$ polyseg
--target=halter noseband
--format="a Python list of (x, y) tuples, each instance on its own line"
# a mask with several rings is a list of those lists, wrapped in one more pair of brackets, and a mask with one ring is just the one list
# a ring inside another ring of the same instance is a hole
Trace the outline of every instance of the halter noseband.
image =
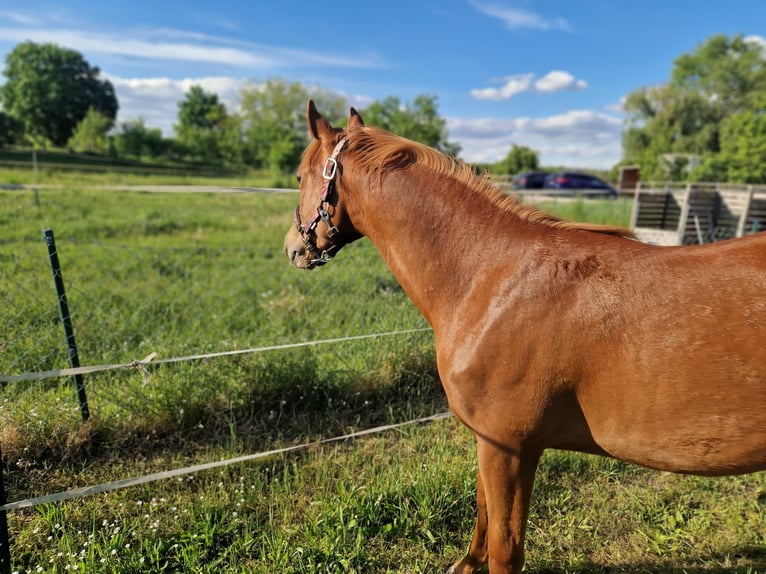
[(302, 225), (300, 214), (300, 205), (296, 207), (294, 214), (294, 221), (297, 229), (312, 258), (310, 262), (318, 265), (322, 265), (330, 261), (334, 255), (333, 251), (339, 246), (334, 244), (329, 248), (320, 252), (315, 242), (310, 236), (310, 232), (314, 232), (319, 221), (323, 221), (327, 227), (327, 237), (331, 238), (338, 233), (338, 229), (332, 225), (329, 214), (325, 206), (328, 197), (334, 188), (338, 155), (349, 140), (345, 137), (338, 142), (331, 155), (325, 162), (322, 173), (324, 183), (321, 191), (319, 204), (310, 220)]

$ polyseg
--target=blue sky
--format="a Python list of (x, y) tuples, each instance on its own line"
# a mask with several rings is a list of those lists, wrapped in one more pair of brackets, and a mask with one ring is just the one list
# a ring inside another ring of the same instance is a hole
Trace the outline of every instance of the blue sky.
[(412, 0), (307, 2), (294, 0), (215, 1), (135, 0), (128, 2), (85, 0), (0, 2), (0, 56), (4, 57), (21, 41), (50, 42), (77, 50), (114, 83), (120, 105), (119, 121), (140, 118), (171, 136), (178, 102), (191, 85), (199, 84), (236, 110), (238, 90), (247, 82), (257, 83), (276, 77), (338, 92), (359, 108), (391, 94), (408, 103), (421, 93), (438, 96), (439, 113), (448, 121), (449, 139), (459, 143), (466, 161), (495, 161), (505, 156), (512, 144), (526, 145), (540, 152), (542, 164), (609, 169), (621, 157), (622, 99), (637, 87), (663, 84), (668, 80), (675, 57), (693, 50), (713, 34), (742, 34), (766, 46), (766, 0), (631, 1), (627, 0)]

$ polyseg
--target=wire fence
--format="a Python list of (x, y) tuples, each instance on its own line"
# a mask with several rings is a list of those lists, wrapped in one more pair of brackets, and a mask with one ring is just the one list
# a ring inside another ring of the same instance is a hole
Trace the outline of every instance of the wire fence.
[[(209, 423), (220, 424), (221, 413), (250, 425), (264, 445), (293, 436), (336, 436), (328, 442), (356, 437), (343, 430), (360, 427), (358, 415), (385, 378), (391, 385), (380, 397), (387, 414), (364, 418), (373, 433), (384, 430), (398, 418), (407, 424), (432, 420), (432, 414), (394, 409), (402, 389), (433, 366), (433, 347), (428, 327), (373, 253), (373, 246), (363, 243), (347, 249), (344, 267), (320, 275), (295, 272), (284, 259), (280, 245), (263, 238), (284, 230), (290, 211), (279, 206), (271, 211), (253, 194), (233, 200), (245, 204), (263, 234), (250, 241), (233, 237), (215, 217), (216, 200), (207, 193), (198, 201), (211, 203), (211, 214), (177, 217), (163, 213), (176, 205), (146, 197), (139, 215), (128, 201), (120, 217), (93, 221), (97, 207), (57, 192), (42, 196), (42, 205), (54, 209), (70, 200), (81, 212), (70, 217), (55, 238), (81, 365), (71, 368), (49, 259), (41, 229), (33, 233), (21, 228), (16, 238), (0, 240), (0, 405), (2, 457), (17, 469), (32, 468), (40, 457), (58, 457), (81, 433), (77, 401), (68, 377), (84, 375), (90, 410), (97, 414), (102, 436), (151, 434), (154, 428), (191, 432)], [(206, 468), (198, 465), (58, 493), (28, 496), (15, 501), (0, 500), (1, 519), (8, 510), (115, 489)], [(0, 223), (12, 225), (37, 209), (29, 195), (0, 193)], [(287, 412), (306, 426), (290, 429), (280, 424)], [(277, 452), (269, 449), (221, 464), (233, 464)], [(317, 411), (341, 413), (338, 417), (306, 416)], [(258, 450), (255, 442), (246, 444), (244, 452)], [(315, 418), (335, 424), (319, 428)], [(236, 206), (232, 216), (242, 217)], [(285, 449), (302, 448), (314, 442)]]
[[(354, 302), (330, 323), (321, 307), (328, 305), (321, 293), (309, 294), (269, 270), (253, 278), (253, 269), (275, 257), (268, 250), (259, 256), (247, 250), (226, 248), (168, 248), (95, 243), (59, 242), (69, 306), (81, 360), (89, 369), (68, 371), (70, 354), (65, 343), (62, 321), (44, 244), (40, 241), (30, 252), (16, 255), (0, 272), (0, 297), (7, 311), (0, 316), (0, 384), (5, 385), (6, 404), (0, 410), (0, 418), (10, 410), (8, 395), (14, 395), (20, 406), (26, 397), (50, 396), (63, 409), (77, 408), (64, 397), (71, 392), (50, 378), (87, 372), (101, 374), (88, 380), (91, 401), (131, 412), (154, 390), (186, 378), (185, 389), (198, 386), (195, 378), (209, 376), (211, 370), (204, 360), (219, 356), (236, 356), (257, 348), (290, 349), (296, 341), (315, 341), (317, 333), (324, 335), (321, 340), (343, 338), (348, 332), (365, 333), (406, 331), (425, 327), (421, 319), (411, 311), (390, 282), (354, 286), (352, 277), (337, 289), (342, 300)], [(384, 351), (376, 364), (363, 354), (370, 344), (362, 338), (350, 338), (343, 350), (324, 355), (311, 369), (356, 371), (357, 377), (381, 367), (388, 358)], [(151, 387), (146, 387), (144, 379), (109, 366), (135, 366), (151, 355), (156, 365), (195, 359), (203, 363), (193, 374), (188, 368), (157, 375)], [(394, 303), (386, 317), (372, 314), (365, 307), (378, 305)], [(225, 379), (227, 367), (218, 363), (216, 379)], [(27, 417), (41, 413), (40, 407), (28, 409)]]

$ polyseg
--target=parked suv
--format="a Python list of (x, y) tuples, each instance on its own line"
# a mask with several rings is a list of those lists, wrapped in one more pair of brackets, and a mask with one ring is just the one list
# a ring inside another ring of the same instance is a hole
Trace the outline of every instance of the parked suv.
[(523, 172), (516, 175), (513, 179), (511, 185), (513, 189), (542, 189), (547, 175), (549, 175), (545, 172)]
[(599, 178), (586, 173), (572, 172), (560, 172), (549, 174), (545, 179), (544, 184), (544, 188), (548, 189), (571, 190), (583, 191), (584, 194), (591, 195), (604, 195), (612, 197), (617, 196), (617, 191), (611, 186)]

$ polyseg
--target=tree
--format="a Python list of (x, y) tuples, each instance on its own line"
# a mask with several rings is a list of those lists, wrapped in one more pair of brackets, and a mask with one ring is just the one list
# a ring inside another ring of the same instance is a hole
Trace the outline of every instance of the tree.
[(218, 133), (216, 141), (220, 155), (226, 164), (237, 166), (242, 166), (248, 163), (248, 158), (244, 143), (243, 124), (241, 116), (237, 114), (230, 114), (224, 121)]
[(536, 171), (539, 167), (539, 153), (529, 147), (513, 144), (506, 157), (492, 166), (492, 173), (514, 175), (524, 171)]
[(684, 170), (668, 170), (668, 162), (663, 160), (664, 156), (679, 158), (701, 157), (709, 153), (716, 153), (719, 148), (719, 134), (721, 114), (699, 91), (669, 85), (656, 88), (638, 90), (630, 94), (626, 100), (625, 108), (633, 110), (632, 123), (623, 134), (623, 148), (625, 157), (631, 162), (640, 165), (642, 174), (662, 179), (684, 178)]
[[(747, 41), (740, 35), (730, 38), (721, 35), (712, 37), (694, 51), (676, 58), (669, 83), (651, 88), (640, 88), (628, 95), (624, 106), (628, 116), (628, 126), (623, 135), (623, 161), (638, 164), (644, 178), (688, 177), (687, 170), (672, 169), (694, 158), (702, 158), (709, 165), (721, 163), (710, 159), (721, 151), (723, 125), (727, 118), (751, 109), (760, 94), (766, 93), (766, 60), (759, 45)], [(673, 158), (671, 165), (664, 158)]]
[(331, 92), (317, 88), (310, 89), (297, 82), (290, 82), (280, 79), (271, 79), (262, 84), (252, 84), (245, 87), (240, 94), (241, 106), (241, 127), (245, 140), (246, 149), (244, 154), (247, 160), (257, 166), (280, 172), (292, 171), (297, 167), (302, 152), (308, 142), (305, 115), (306, 103), (309, 98), (313, 98), (325, 117), (337, 124), (347, 116), (346, 103), (345, 99)]
[(91, 107), (81, 122), (77, 126), (67, 144), (70, 149), (80, 152), (88, 152), (102, 154), (106, 154), (109, 149), (109, 142), (108, 133), (111, 129), (114, 121), (92, 108)]
[(115, 145), (117, 153), (120, 157), (133, 157), (139, 159), (146, 157), (157, 157), (163, 154), (165, 150), (166, 144), (162, 137), (162, 133), (160, 129), (147, 127), (143, 118), (142, 118), (121, 123), (120, 128), (115, 138)]
[(684, 89), (698, 92), (714, 106), (727, 111), (723, 113), (735, 114), (750, 108), (756, 98), (766, 90), (766, 62), (761, 44), (745, 40), (741, 34), (728, 39), (725, 35), (717, 35), (710, 38), (693, 52), (681, 55), (674, 63), (671, 84)]
[(18, 143), (21, 138), (23, 126), (16, 119), (1, 111), (0, 112), (0, 146), (4, 146), (12, 144)]
[(368, 125), (379, 127), (396, 134), (438, 149), (456, 157), (460, 151), (460, 146), (456, 143), (447, 141), (446, 121), (438, 115), (437, 97), (432, 95), (418, 95), (411, 104), (402, 105), (398, 97), (390, 96), (380, 101), (376, 101), (360, 112)]
[(220, 126), (226, 117), (226, 108), (218, 101), (218, 94), (207, 92), (199, 85), (193, 85), (185, 95), (184, 101), (179, 102), (178, 118), (179, 122), (175, 127), (177, 131), (185, 128), (192, 127), (207, 129), (214, 129)]
[(219, 102), (217, 94), (206, 92), (200, 85), (193, 85), (186, 94), (184, 99), (178, 105), (178, 124), (174, 125), (178, 142), (195, 157), (203, 159), (217, 159), (221, 157), (221, 133), (226, 126), (227, 114), (225, 106)]
[(721, 148), (719, 153), (706, 159), (702, 166), (692, 174), (697, 179), (712, 181), (727, 181), (741, 183), (766, 183), (766, 93), (749, 103), (752, 108), (726, 118), (721, 124)]
[(38, 141), (42, 138), (60, 146), (68, 141), (77, 125), (92, 108), (114, 122), (117, 113), (118, 103), (112, 84), (107, 80), (99, 80), (100, 70), (90, 66), (79, 52), (50, 44), (39, 44), (28, 41), (17, 45), (6, 57), (6, 67), (4, 71), (7, 80), (0, 90), (0, 98), (5, 112), (19, 120), (22, 124), (26, 135)]

